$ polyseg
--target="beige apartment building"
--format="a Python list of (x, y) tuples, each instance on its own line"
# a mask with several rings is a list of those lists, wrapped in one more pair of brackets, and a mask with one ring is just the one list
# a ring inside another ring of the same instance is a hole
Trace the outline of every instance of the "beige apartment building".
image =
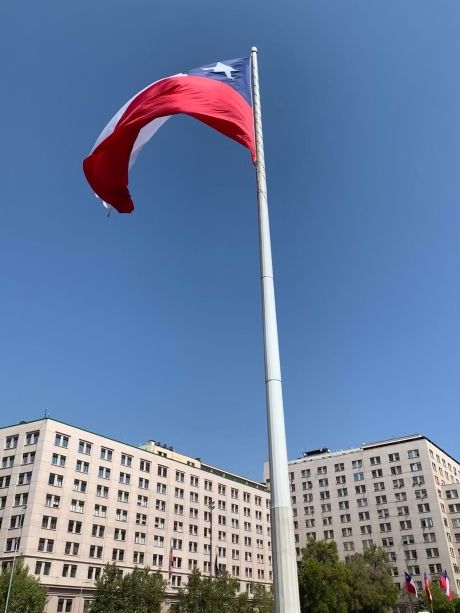
[(206, 464), (200, 460), (176, 453), (172, 448), (152, 441), (138, 447), (124, 443), (48, 418), (0, 428), (0, 557), (2, 568), (12, 563), (16, 543), (30, 570), (48, 589), (47, 613), (81, 613), (88, 610), (95, 582), (106, 563), (114, 561), (124, 570), (131, 571), (134, 567), (147, 565), (160, 571), (168, 582), (168, 599), (172, 601), (192, 569), (198, 568), (207, 575), (223, 568), (239, 579), (241, 591), (249, 591), (252, 583), (270, 584), (272, 579), (269, 516), (269, 495), (265, 485)]
[[(460, 463), (423, 435), (412, 435), (363, 445), (357, 448), (334, 452), (324, 449), (303, 453), (302, 457), (289, 463), (291, 495), (296, 546), (298, 558), (308, 539), (333, 539), (337, 542), (339, 556), (344, 559), (356, 552), (360, 552), (374, 544), (385, 548), (395, 582), (404, 594), (404, 571), (412, 574), (416, 583), (421, 591), (424, 571), (435, 580), (445, 568), (449, 574), (451, 587), (456, 593), (460, 593)], [(268, 466), (265, 464), (265, 477), (268, 478)]]

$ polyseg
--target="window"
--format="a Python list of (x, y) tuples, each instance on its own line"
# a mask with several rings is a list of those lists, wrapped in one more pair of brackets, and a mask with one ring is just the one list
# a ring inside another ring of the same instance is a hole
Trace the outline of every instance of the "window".
[[(418, 509), (418, 512), (421, 513), (430, 512), (430, 504), (428, 503), (422, 503), (417, 505)], [(459, 510), (460, 512), (460, 507)]]
[(9, 487), (11, 479), (11, 476), (9, 475), (5, 475), (7, 476), (1, 476), (0, 479), (0, 488), (5, 488)]
[(380, 530), (380, 532), (387, 532), (391, 531), (391, 524), (390, 522), (387, 522), (379, 524)]
[(425, 480), (423, 476), (415, 476), (411, 479), (413, 479), (413, 481), (412, 485), (416, 487), (419, 486), (421, 486), (425, 484)]
[(73, 599), (69, 598), (59, 598), (58, 600), (57, 609), (57, 613), (71, 613), (72, 609)]
[(153, 554), (152, 562), (152, 566), (156, 566), (161, 567), (163, 566), (163, 555), (161, 554)]
[(420, 521), (422, 529), (425, 528), (430, 528), (434, 526), (433, 521), (431, 517), (426, 517), (428, 518), (421, 519)]
[(406, 545), (415, 544), (415, 539), (414, 535), (410, 534), (408, 534), (402, 536), (402, 541), (403, 545)]
[(407, 506), (398, 506), (397, 509), (397, 513), (400, 517), (401, 516), (409, 515), (409, 507)]
[(52, 539), (40, 538), (38, 544), (38, 548), (37, 546), (38, 551), (43, 552), (52, 553), (54, 549), (54, 539)]
[(388, 457), (389, 462), (395, 462), (400, 460), (400, 456), (399, 453), (391, 453), (393, 454), (389, 454)]
[(114, 540), (125, 541), (126, 539), (126, 531), (125, 529), (115, 528), (114, 533)]
[(70, 520), (68, 523), (68, 532), (71, 533), (77, 534), (81, 534), (82, 522), (78, 521)]
[(103, 505), (97, 504), (96, 504), (94, 508), (94, 516), (99, 517), (104, 517), (104, 519), (107, 515), (107, 507)]
[(102, 447), (100, 453), (100, 459), (107, 461), (112, 461), (113, 454), (113, 450), (108, 448)]
[(87, 454), (87, 455), (91, 454), (92, 444), (88, 442), (81, 440), (80, 439), (79, 444), (78, 451), (81, 453)]
[[(28, 494), (26, 493), (22, 493), (20, 494), (16, 494), (15, 497), (13, 505), (14, 507), (23, 506), (27, 505), (28, 501)], [(0, 508), (4, 508), (5, 505), (0, 505)], [(6, 502), (6, 497), (4, 498), (5, 502)]]
[(123, 549), (112, 549), (112, 560), (115, 562), (122, 562), (125, 558), (125, 550)]
[(133, 554), (133, 563), (136, 564), (144, 564), (144, 560), (145, 556), (144, 552), (134, 551)]
[[(3, 469), (12, 467), (14, 463), (14, 455), (10, 456), (6, 456), (2, 458), (2, 464), (1, 468)], [(29, 454), (24, 454), (23, 456), (24, 458), (24, 455), (28, 455)], [(24, 464), (24, 460), (22, 463)]]
[(359, 521), (365, 521), (370, 519), (370, 513), (367, 511), (363, 512), (359, 512), (358, 517), (359, 515)]
[(35, 574), (40, 575), (48, 575), (50, 574), (51, 564), (50, 562), (37, 561), (35, 567)]
[(401, 465), (395, 465), (397, 466), (392, 466), (390, 471), (391, 473), (391, 475), (395, 475), (402, 474), (402, 469)]
[(334, 539), (334, 531), (332, 530), (325, 530), (323, 534), (324, 534), (324, 538), (325, 540)]
[(344, 463), (338, 463), (334, 465), (335, 472), (339, 472), (344, 470), (345, 468)]
[(360, 498), (358, 499), (357, 500), (357, 506), (362, 508), (363, 507), (367, 507), (368, 505), (368, 499), (366, 498)]
[(120, 473), (119, 478), (119, 482), (126, 485), (129, 485), (131, 480), (131, 475), (127, 473), (121, 472)]
[(346, 482), (346, 476), (344, 475), (340, 475), (336, 476), (336, 484), (338, 485), (347, 483)]
[(208, 491), (212, 491), (212, 481), (206, 480), (205, 478), (204, 483), (204, 489)]
[(437, 548), (427, 548), (426, 550), (426, 554), (427, 558), (430, 558), (439, 557), (439, 549)]
[(115, 517), (117, 521), (127, 522), (127, 510), (121, 509), (116, 509), (116, 513)]
[(39, 439), (39, 431), (33, 431), (35, 432), (30, 432), (26, 433), (26, 443), (24, 444), (28, 445), (37, 444), (37, 443)]
[(124, 466), (128, 467), (132, 467), (132, 463), (133, 457), (124, 453), (122, 453), (121, 456), (121, 464)]
[(393, 547), (394, 545), (394, 541), (393, 537), (386, 537), (382, 538), (382, 546), (385, 547)]
[(108, 498), (109, 491), (109, 487), (107, 486), (97, 485), (96, 488), (96, 496), (106, 498)]
[(380, 464), (381, 462), (380, 456), (370, 457), (370, 463), (372, 466)]
[(76, 465), (76, 470), (77, 472), (81, 472), (85, 474), (88, 474), (89, 472), (89, 463), (85, 461), (79, 460), (77, 460)]
[(5, 445), (5, 449), (14, 449), (17, 447), (18, 441), (18, 435), (12, 435), (14, 436), (9, 436), (6, 438)]
[(108, 479), (110, 479), (111, 473), (111, 469), (103, 466), (99, 466), (98, 475), (99, 478)]
[(159, 482), (157, 482), (156, 491), (159, 494), (165, 495), (167, 491), (167, 487), (166, 484)]
[(317, 470), (317, 474), (319, 475), (323, 475), (327, 474), (327, 466), (319, 466)]
[(18, 478), (18, 485), (28, 485), (31, 483), (32, 477), (32, 473), (31, 471), (29, 472), (25, 472), (19, 473)]
[(103, 525), (97, 524), (93, 524), (92, 527), (92, 536), (95, 537), (99, 538), (103, 538), (105, 533), (105, 526)]
[(381, 469), (375, 469), (373, 470), (372, 471), (372, 478), (379, 478), (383, 477), (383, 470)]
[(66, 435), (58, 433), (56, 433), (55, 438), (54, 444), (59, 447), (68, 448), (69, 443), (69, 439), (70, 437)]
[(352, 461), (352, 469), (354, 469), (361, 468), (363, 465), (363, 463), (361, 459), (356, 460)]
[(128, 503), (129, 501), (129, 492), (124, 490), (118, 490), (117, 499), (120, 502)]
[(85, 493), (86, 491), (87, 482), (82, 480), (76, 479), (75, 478), (73, 486), (73, 490), (78, 492)]
[(319, 479), (319, 487), (328, 487), (328, 478), (321, 478), (323, 479)]
[(362, 484), (363, 485), (359, 485), (355, 486), (355, 490), (356, 494), (362, 494), (366, 493), (366, 486)]
[(137, 504), (138, 506), (147, 507), (148, 505), (148, 497), (143, 495), (138, 495), (137, 500)]
[(404, 520), (399, 522), (400, 526), (400, 530), (405, 530), (412, 529), (412, 525), (411, 520)]
[(393, 488), (398, 489), (404, 487), (404, 479), (400, 478), (393, 480)]
[(146, 542), (146, 534), (143, 532), (135, 532), (135, 544), (145, 544)]
[(409, 459), (418, 458), (420, 454), (418, 449), (414, 449), (412, 450), (408, 450), (407, 454)]
[(149, 487), (149, 479), (144, 478), (139, 476), (138, 487), (144, 489), (148, 489)]
[(44, 529), (55, 530), (57, 525), (57, 517), (44, 515), (42, 518), (42, 526), (40, 526)]
[[(28, 452), (23, 454), (22, 457), (22, 465), (29, 464), (33, 464), (35, 461), (36, 452), (34, 451), (32, 452)], [(14, 460), (14, 456), (11, 456), (11, 460)], [(65, 458), (66, 457), (62, 456), (60, 457), (64, 457), (64, 461), (65, 463)], [(11, 462), (12, 466), (13, 462)]]
[(167, 477), (167, 473), (168, 471), (167, 467), (160, 465), (158, 465), (158, 476), (165, 478)]
[[(88, 579), (91, 579), (96, 580), (100, 576), (102, 569), (101, 567), (97, 567), (89, 566), (87, 575)], [(85, 612), (86, 613), (86, 609)]]
[(165, 542), (165, 538), (164, 536), (160, 536), (157, 534), (156, 533), (153, 537), (153, 546), (156, 547), (164, 547)]
[(385, 486), (384, 482), (375, 482), (374, 485), (374, 491), (381, 491), (385, 490)]
[(84, 511), (84, 502), (79, 500), (73, 499), (72, 498), (71, 505), (71, 511), (81, 513), (85, 512)]
[(77, 569), (77, 565), (71, 564), (63, 564), (62, 576), (64, 577), (68, 577), (75, 578), (76, 576)]
[(364, 480), (364, 473), (362, 472), (355, 472), (357, 473), (353, 473), (353, 477), (354, 481), (359, 481)]
[(410, 464), (410, 468), (411, 472), (414, 472), (422, 470), (422, 463), (420, 462), (415, 462), (417, 463), (412, 463)]
[(190, 485), (194, 487), (198, 487), (199, 483), (199, 479), (197, 476), (191, 475), (190, 478)]
[(139, 513), (137, 513), (136, 516), (136, 524), (141, 525), (146, 525), (147, 521), (147, 515)]
[(101, 559), (102, 557), (103, 551), (103, 547), (101, 546), (91, 545), (90, 548), (89, 552), (89, 556), (90, 558), (94, 558)]
[(67, 555), (78, 555), (79, 551), (79, 543), (77, 542), (66, 542), (65, 545), (64, 553)]
[(144, 472), (150, 472), (151, 464), (149, 461), (142, 459), (140, 461), (140, 470)]
[(383, 504), (387, 504), (387, 496), (385, 495), (379, 495), (381, 496), (376, 496), (375, 500), (377, 505)]

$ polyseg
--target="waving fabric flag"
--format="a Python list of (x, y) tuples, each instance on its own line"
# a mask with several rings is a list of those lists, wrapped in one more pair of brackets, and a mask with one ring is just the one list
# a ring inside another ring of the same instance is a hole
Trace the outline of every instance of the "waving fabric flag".
[(417, 589), (412, 577), (409, 573), (405, 572), (405, 585), (407, 592), (417, 595)]
[(108, 123), (98, 138), (90, 154), (83, 162), (84, 173), (90, 185), (98, 197), (122, 213), (130, 213), (134, 208), (128, 189), (128, 173), (141, 149), (167, 120), (173, 115), (182, 113), (192, 116), (248, 148), (254, 162), (256, 156), (250, 82), (250, 58), (243, 58), (214, 63), (154, 82), (138, 93), (123, 106)]
[(450, 583), (448, 575), (447, 570), (444, 570), (440, 577), (440, 585), (443, 590), (450, 601), (453, 597), (453, 596), (450, 589)]
[(432, 602), (432, 596), (430, 588), (430, 582), (427, 576), (426, 571), (424, 574), (424, 583), (425, 595), (426, 599), (430, 602)]

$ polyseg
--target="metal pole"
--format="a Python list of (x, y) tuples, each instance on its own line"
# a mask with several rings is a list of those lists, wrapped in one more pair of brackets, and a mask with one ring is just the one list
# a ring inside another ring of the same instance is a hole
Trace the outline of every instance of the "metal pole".
[(5, 605), (4, 613), (8, 613), (8, 609), (11, 592), (14, 574), (16, 560), (19, 548), (20, 541), (21, 537), (26, 507), (24, 504), (23, 509), (23, 514), (21, 515), (20, 524), (19, 536), (15, 540), (15, 546), (13, 554), (13, 560), (11, 570), (6, 600)]
[(296, 557), (288, 475), (288, 466), (282, 392), (273, 273), (268, 208), (259, 87), (257, 56), (257, 50), (254, 46), (251, 50), (251, 73), (257, 162), (256, 160), (258, 200), (261, 277), (264, 344), (267, 415), (271, 498), (271, 522), (272, 554), (274, 577), (275, 613), (300, 613)]
[(213, 561), (213, 511), (215, 507), (215, 502), (211, 499), (209, 503), (208, 507), (210, 511), (210, 574), (211, 578), (214, 574)]

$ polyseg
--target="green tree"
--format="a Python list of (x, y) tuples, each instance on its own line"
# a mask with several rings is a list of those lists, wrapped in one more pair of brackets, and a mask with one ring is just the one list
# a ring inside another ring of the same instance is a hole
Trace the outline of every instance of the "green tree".
[(452, 600), (454, 601), (449, 601), (443, 590), (437, 582), (433, 581), (430, 586), (430, 590), (432, 595), (433, 603), (433, 609), (434, 613), (452, 613), (456, 612), (457, 608), (460, 612), (460, 608), (458, 604), (458, 599)]
[[(39, 580), (29, 575), (28, 567), (24, 565), (23, 559), (18, 556), (15, 565), (12, 582), (8, 609), (9, 613), (42, 613), (45, 607), (47, 595), (46, 588), (40, 584)], [(0, 572), (0, 611), (4, 612), (11, 573), (11, 569)]]
[(310, 541), (302, 552), (302, 559), (299, 565), (299, 588), (302, 613), (348, 613), (347, 603), (350, 598), (349, 573), (344, 563), (339, 561), (336, 543), (332, 541)]
[(238, 595), (238, 580), (230, 575), (226, 572), (222, 572), (215, 578), (201, 575), (200, 571), (194, 570), (189, 577), (187, 585), (180, 591), (177, 604), (172, 607), (172, 611), (176, 613), (214, 613), (218, 612), (233, 613), (245, 613), (254, 610), (247, 608), (249, 601), (246, 594)]
[(245, 592), (238, 595), (236, 600), (237, 604), (235, 609), (235, 613), (252, 613), (256, 610), (260, 613), (274, 613), (274, 601), (272, 592), (266, 590), (264, 586), (259, 584), (252, 584), (252, 595), (251, 597)]
[(125, 609), (127, 613), (159, 613), (161, 610), (161, 606), (165, 593), (166, 583), (160, 573), (156, 572), (151, 572), (148, 567), (145, 568), (135, 568), (133, 572), (123, 576), (122, 587), (125, 603)]
[(159, 573), (152, 573), (148, 567), (140, 569), (136, 567), (133, 572), (123, 575), (120, 569), (114, 564), (108, 564), (96, 582), (95, 596), (91, 606), (91, 613), (159, 613), (165, 592), (166, 583)]
[(91, 613), (118, 613), (122, 610), (120, 607), (123, 602), (123, 578), (121, 572), (115, 564), (107, 564), (99, 578), (96, 581), (95, 587), (96, 587), (94, 598), (91, 605)]
[(384, 613), (396, 603), (399, 592), (392, 581), (389, 566), (386, 561), (385, 553), (383, 549), (374, 546), (360, 554), (354, 554), (346, 564), (349, 574), (349, 583), (351, 590), (348, 608), (350, 612), (371, 613)]

